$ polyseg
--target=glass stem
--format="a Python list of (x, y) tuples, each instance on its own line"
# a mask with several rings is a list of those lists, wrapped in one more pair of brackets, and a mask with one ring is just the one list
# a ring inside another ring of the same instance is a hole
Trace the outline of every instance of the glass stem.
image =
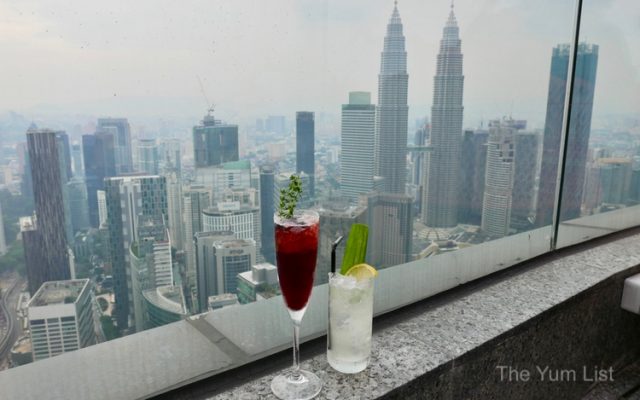
[(293, 368), (291, 376), (292, 380), (298, 381), (303, 378), (300, 373), (299, 345), (299, 337), (300, 323), (293, 320), (293, 334), (294, 338), (293, 353)]

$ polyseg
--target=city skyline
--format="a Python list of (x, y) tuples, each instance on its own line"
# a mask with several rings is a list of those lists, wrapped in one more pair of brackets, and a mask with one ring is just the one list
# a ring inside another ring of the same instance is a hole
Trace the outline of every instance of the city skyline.
[[(326, 282), (331, 245), (337, 236), (348, 234), (353, 223), (366, 223), (370, 230), (366, 261), (379, 269), (397, 266), (541, 227), (550, 228), (556, 207), (555, 190), (570, 47), (567, 40), (554, 40), (535, 67), (545, 65), (544, 96), (535, 100), (545, 105), (544, 126), (528, 123), (536, 114), (493, 109), (471, 130), (464, 123), (469, 108), (467, 86), (483, 79), (467, 61), (467, 28), (457, 22), (459, 3), (438, 21), (440, 46), (430, 56), (424, 48), (415, 57), (437, 67), (427, 87), (418, 88), (431, 94), (434, 103), (414, 120), (409, 94), (416, 89), (410, 64), (414, 54), (405, 45), (416, 39), (405, 32), (402, 3), (393, 0), (390, 17), (377, 22), (375, 31), (387, 29), (376, 57), (362, 56), (363, 61), (378, 68), (378, 104), (370, 97), (374, 87), (343, 90), (335, 108), (342, 111), (337, 125), (323, 110), (302, 104), (263, 114), (249, 125), (241, 125), (253, 111), (249, 108), (229, 114), (236, 101), (231, 97), (209, 102), (206, 79), (201, 89), (208, 104), (206, 115), (189, 120), (189, 128), (158, 134), (128, 122), (134, 111), (103, 115), (67, 132), (52, 124), (40, 130), (33, 124), (21, 134), (27, 143), (0, 142), (0, 178), (11, 196), (27, 203), (35, 198), (35, 212), (23, 210), (19, 219), (29, 290), (34, 294), (44, 281), (90, 277), (92, 294), (111, 295), (103, 316), (117, 334), (126, 335), (167, 324), (197, 313), (239, 303), (257, 301), (280, 294), (267, 272), (277, 269), (275, 257), (273, 212), (293, 173), (299, 176), (303, 191), (296, 207), (318, 211), (320, 230), (315, 285)], [(600, 63), (607, 63), (599, 41), (580, 40), (566, 156), (561, 165), (566, 173), (561, 201), (563, 219), (583, 217), (640, 204), (640, 131), (627, 120), (608, 130), (594, 129), (592, 112), (602, 84)], [(508, 80), (497, 82), (496, 94), (503, 90), (513, 76), (527, 77), (529, 70), (510, 70), (510, 64), (500, 64), (498, 70), (507, 69)], [(239, 84), (237, 98), (260, 97), (261, 86), (248, 96)], [(106, 336), (101, 321), (93, 321), (100, 341)], [(494, 107), (492, 93), (486, 93), (487, 107)], [(504, 59), (488, 52), (492, 65)], [(325, 134), (331, 125), (340, 140)], [(307, 15), (310, 26), (323, 22)], [(521, 58), (532, 57), (527, 46)], [(68, 262), (69, 274), (60, 267)], [(462, 13), (473, 13), (475, 5)]]
[[(154, 65), (154, 72), (140, 66), (140, 53), (130, 54), (130, 45), (137, 44), (136, 50), (157, 51), (157, 45), (144, 47), (149, 39), (130, 26), (135, 10), (130, 15), (117, 8), (98, 16), (81, 6), (74, 10), (77, 16), (67, 15), (72, 10), (62, 9), (50, 14), (47, 8), (27, 3), (20, 6), (0, 6), (5, 13), (7, 35), (16, 34), (15, 44), (8, 47), (8, 73), (14, 68), (12, 58), (28, 49), (36, 52), (45, 46), (48, 53), (77, 57), (80, 61), (63, 73), (54, 61), (49, 70), (36, 73), (21, 63), (13, 81), (4, 86), (21, 90), (7, 103), (0, 103), (0, 110), (27, 111), (31, 118), (69, 113), (128, 114), (129, 118), (143, 119), (155, 115), (180, 118), (198, 116), (206, 106), (200, 91), (197, 76), (201, 76), (207, 92), (219, 106), (218, 113), (223, 119), (236, 120), (245, 125), (257, 116), (302, 107), (337, 116), (345, 92), (351, 90), (373, 91), (377, 74), (372, 63), (379, 53), (378, 45), (384, 33), (374, 29), (369, 35), (346, 42), (331, 39), (350, 27), (377, 26), (386, 20), (391, 1), (381, 1), (365, 8), (360, 1), (346, 5), (329, 2), (323, 5), (291, 5), (291, 18), (281, 22), (284, 28), (298, 33), (300, 40), (287, 39), (269, 55), (262, 73), (245, 83), (235, 75), (251, 73), (244, 68), (232, 68), (228, 65), (246, 65), (241, 58), (247, 56), (253, 46), (230, 48), (226, 40), (205, 40), (208, 35), (232, 34), (227, 22), (214, 26), (197, 19), (192, 38), (180, 36), (163, 44), (170, 46), (182, 45), (176, 52), (185, 56), (178, 66), (171, 62)], [(548, 59), (549, 47), (570, 40), (572, 6), (549, 3), (547, 9), (521, 3), (506, 7), (496, 2), (480, 5), (467, 1), (457, 1), (458, 17), (463, 28), (461, 35), (469, 37), (466, 43), (466, 61), (469, 83), (466, 88), (465, 127), (478, 125), (479, 121), (510, 113), (525, 117), (533, 128), (541, 126), (544, 119), (544, 85), (548, 64), (526, 62), (532, 59)], [(408, 68), (412, 73), (409, 93), (410, 119), (427, 114), (431, 101), (430, 81), (435, 72), (432, 60), (437, 51), (440, 22), (446, 15), (448, 2), (429, 4), (429, 12), (422, 12), (427, 5), (405, 1), (400, 3), (407, 14), (404, 22), (409, 53)], [(635, 76), (622, 66), (640, 63), (639, 50), (628, 48), (628, 54), (613, 53), (600, 67), (609, 71), (603, 82), (605, 87), (596, 99), (596, 117), (599, 104), (604, 104), (609, 112), (628, 109), (635, 84), (625, 87), (612, 81), (613, 77), (624, 73)], [(304, 50), (299, 59), (325, 68), (314, 74), (320, 79), (298, 79), (301, 73), (298, 63), (284, 71), (272, 70), (268, 65), (278, 62), (284, 48), (298, 48), (309, 36), (309, 48), (324, 49), (315, 56)], [(59, 25), (64, 16), (75, 22), (80, 16), (108, 29), (122, 24), (133, 30), (131, 43), (123, 43), (121, 35), (108, 36), (104, 32), (88, 28), (86, 23)], [(608, 41), (613, 44), (625, 28), (623, 23), (614, 30), (586, 14), (585, 19), (594, 33), (603, 33), (599, 44), (605, 49)], [(114, 51), (116, 44), (128, 51), (125, 63), (118, 67), (109, 62), (90, 68), (92, 64)], [(484, 61), (485, 50), (500, 47), (500, 54), (492, 54), (493, 61), (517, 73), (499, 77)], [(241, 4), (228, 7), (228, 14), (252, 21), (258, 11), (271, 15), (273, 10), (246, 10)], [(192, 64), (195, 48), (205, 57), (215, 57), (209, 65), (217, 65), (213, 73)], [(543, 16), (548, 21), (544, 31), (534, 34), (529, 30), (527, 22)], [(232, 96), (225, 81), (234, 82), (236, 92), (248, 83), (254, 96)], [(45, 87), (56, 93), (55, 101), (38, 89), (37, 96), (33, 90), (43, 78), (48, 78)], [(495, 25), (499, 21), (513, 31), (509, 38), (501, 38)], [(153, 13), (147, 18), (156, 27), (168, 22), (160, 15)], [(622, 21), (628, 19), (614, 4), (610, 12)], [(527, 46), (527, 57), (517, 58), (519, 42)], [(281, 75), (291, 71), (290, 80), (302, 83), (294, 86), (286, 84)], [(276, 30), (265, 37), (280, 40), (283, 33)], [(93, 81), (89, 90), (77, 91), (88, 79)], [(178, 10), (178, 16), (194, 18), (190, 11)], [(327, 86), (327, 80), (336, 73), (341, 78)], [(288, 87), (286, 91), (272, 90), (270, 85)], [(93, 78), (98, 70), (103, 77), (98, 84)], [(615, 63), (618, 54), (630, 63)], [(251, 32), (245, 32), (239, 38), (241, 45)], [(353, 60), (353, 48), (359, 48), (357, 60)], [(240, 99), (249, 99), (250, 104), (239, 104)], [(312, 61), (318, 56), (327, 58), (321, 62)], [(267, 28), (257, 22), (254, 30)], [(312, 101), (304, 93), (313, 92)], [(474, 34), (481, 27), (483, 35)], [(225, 58), (233, 50), (233, 56)]]

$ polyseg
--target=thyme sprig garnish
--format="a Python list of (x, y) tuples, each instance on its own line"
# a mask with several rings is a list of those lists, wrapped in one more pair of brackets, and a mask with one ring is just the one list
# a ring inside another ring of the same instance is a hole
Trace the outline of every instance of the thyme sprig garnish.
[(279, 204), (278, 215), (284, 218), (292, 218), (296, 207), (298, 202), (302, 195), (302, 183), (300, 177), (297, 175), (291, 175), (290, 180), (288, 187), (280, 190), (280, 200)]

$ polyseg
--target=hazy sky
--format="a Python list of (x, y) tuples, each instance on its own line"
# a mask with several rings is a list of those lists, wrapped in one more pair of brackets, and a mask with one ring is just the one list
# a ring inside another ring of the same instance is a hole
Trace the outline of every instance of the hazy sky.
[[(392, 0), (214, 0), (192, 1), (157, 0), (65, 1), (0, 0), (0, 112), (13, 109), (26, 115), (55, 113), (176, 118), (203, 115), (206, 106), (196, 77), (201, 77), (209, 98), (216, 103), (216, 116), (239, 123), (266, 114), (294, 115), (294, 111), (305, 109), (337, 115), (350, 90), (371, 91), (376, 99), (377, 77), (385, 28), (393, 7)], [(461, 32), (465, 80), (464, 96), (465, 126), (475, 126), (481, 118), (493, 118), (510, 113), (540, 126), (544, 120), (551, 50), (557, 43), (569, 41), (573, 24), (574, 0), (456, 0), (455, 9)], [(625, 112), (640, 114), (640, 10), (637, 0), (586, 0), (583, 26), (584, 38), (601, 46), (596, 92), (596, 113)], [(430, 114), (436, 54), (451, 2), (444, 0), (400, 0), (398, 5), (405, 31), (408, 56), (410, 125), (415, 117)]]

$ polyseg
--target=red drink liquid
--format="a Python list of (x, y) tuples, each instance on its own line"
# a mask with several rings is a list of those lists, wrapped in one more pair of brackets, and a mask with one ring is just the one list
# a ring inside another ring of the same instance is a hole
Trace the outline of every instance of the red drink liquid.
[(319, 222), (317, 214), (313, 213), (306, 213), (301, 217), (284, 220), (278, 216), (275, 217), (275, 241), (277, 265), (280, 287), (286, 304), (289, 309), (295, 311), (300, 310), (307, 305), (313, 285), (318, 244)]

